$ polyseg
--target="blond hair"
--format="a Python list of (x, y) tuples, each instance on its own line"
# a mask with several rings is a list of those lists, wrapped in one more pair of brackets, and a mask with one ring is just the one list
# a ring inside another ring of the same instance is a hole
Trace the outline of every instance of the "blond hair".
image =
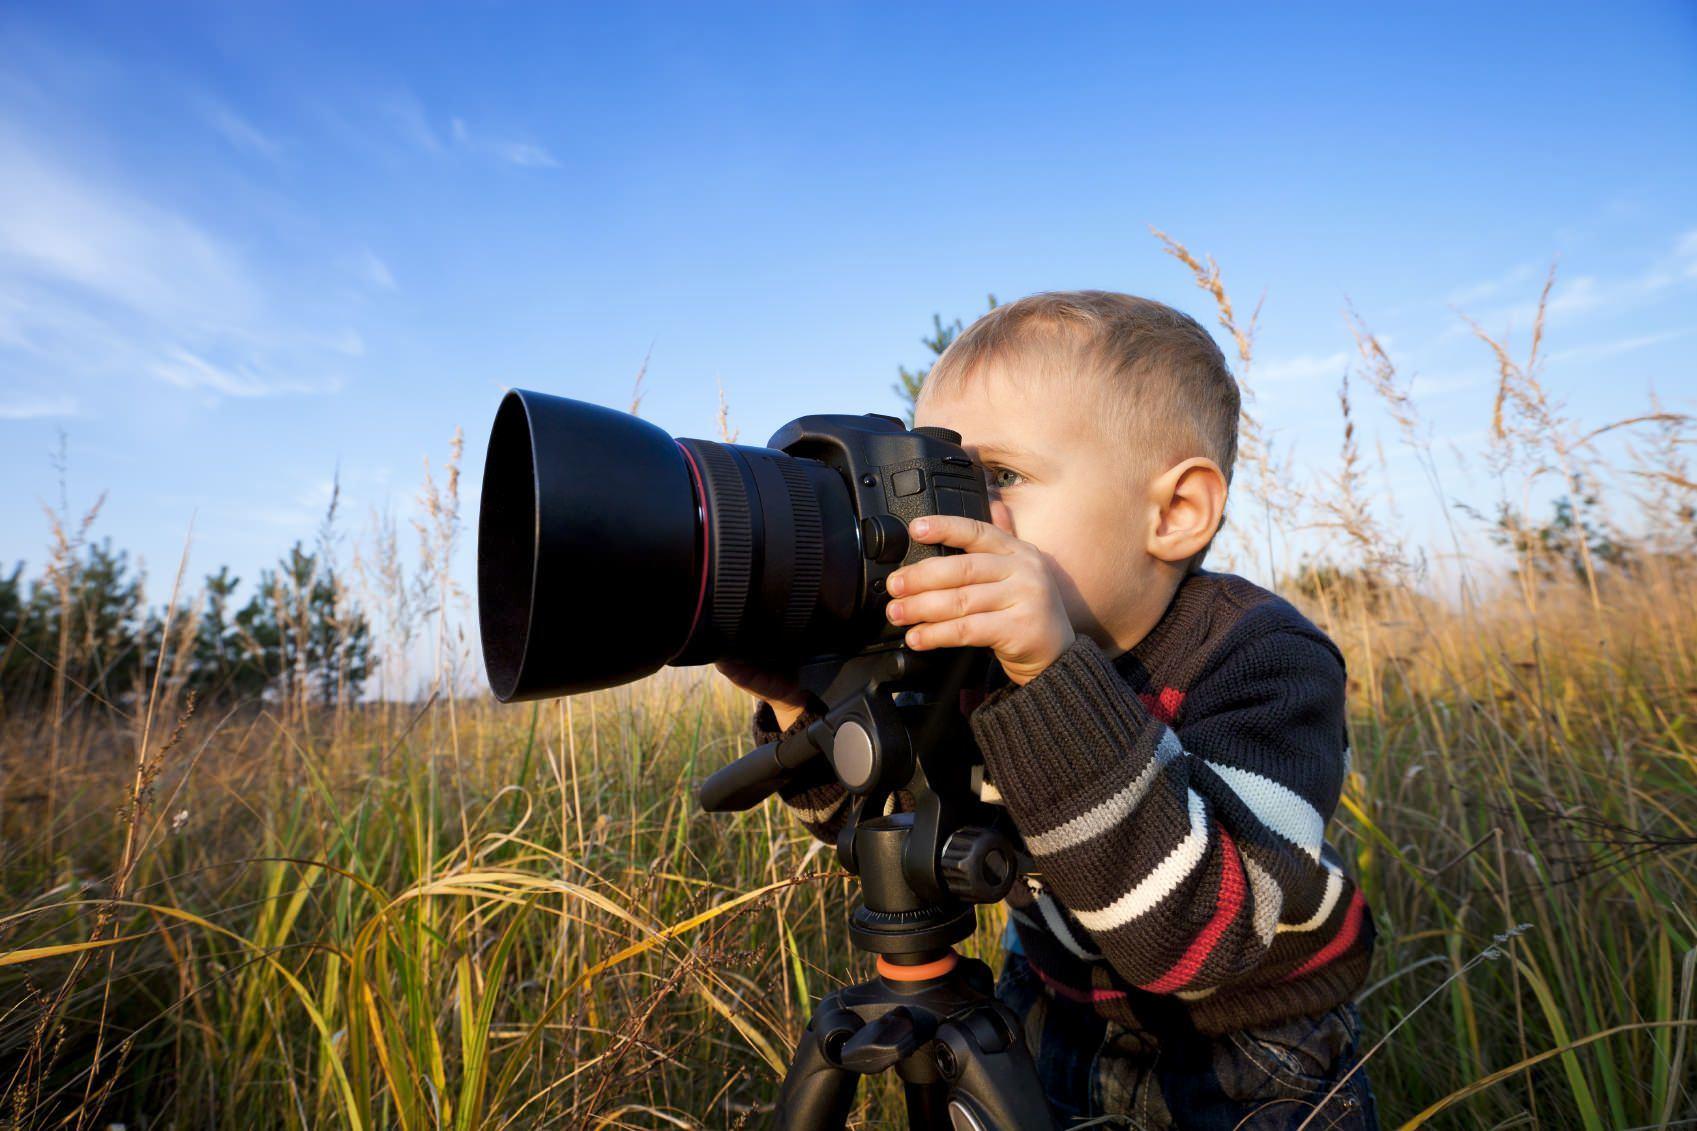
[[(1024, 384), (1082, 395), (1107, 437), (1130, 447), (1133, 467), (1145, 478), (1194, 454), (1212, 458), (1230, 484), (1237, 449), (1240, 391), (1218, 345), (1207, 331), (1188, 315), (1157, 301), (1116, 292), (1079, 290), (1037, 293), (991, 310), (958, 335), (927, 373), (919, 397), (962, 393), (991, 366)], [(1188, 564), (1197, 568), (1206, 548)]]

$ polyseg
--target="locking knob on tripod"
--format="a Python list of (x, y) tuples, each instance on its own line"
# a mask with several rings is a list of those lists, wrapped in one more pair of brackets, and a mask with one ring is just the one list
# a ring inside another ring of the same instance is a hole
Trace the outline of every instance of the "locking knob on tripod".
[(996, 830), (968, 825), (957, 830), (949, 837), (941, 852), (940, 873), (946, 887), (955, 898), (974, 903), (993, 903), (1002, 900), (1011, 888), (1016, 875), (1014, 850), (1008, 839)]
[(864, 1074), (880, 1072), (906, 1058), (932, 1037), (933, 1027), (929, 1015), (917, 1017), (906, 1008), (899, 1006), (861, 1027), (841, 1048), (840, 1059), (843, 1067)]

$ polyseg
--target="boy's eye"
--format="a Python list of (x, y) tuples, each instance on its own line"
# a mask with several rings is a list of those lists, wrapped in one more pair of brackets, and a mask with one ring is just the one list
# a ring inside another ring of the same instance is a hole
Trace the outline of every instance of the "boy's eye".
[(1016, 480), (1022, 478), (1019, 473), (1011, 469), (999, 467), (992, 465), (986, 465), (986, 473), (990, 486), (1000, 488), (1014, 485), (1010, 482), (1001, 480), (1000, 475), (1014, 476)]

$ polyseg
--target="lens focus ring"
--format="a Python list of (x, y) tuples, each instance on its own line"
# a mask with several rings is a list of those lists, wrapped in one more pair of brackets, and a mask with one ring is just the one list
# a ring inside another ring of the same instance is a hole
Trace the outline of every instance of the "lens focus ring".
[(785, 610), (783, 625), (786, 635), (799, 635), (804, 631), (814, 610), (823, 576), (824, 561), (823, 532), (818, 499), (805, 471), (799, 462), (785, 459), (776, 462), (787, 487), (793, 520), (795, 524), (792, 585)]
[(708, 564), (710, 575), (712, 631), (717, 640), (728, 642), (744, 616), (752, 582), (753, 521), (749, 509), (750, 490), (733, 454), (723, 445), (711, 442), (687, 442), (700, 460), (705, 483), (712, 559)]

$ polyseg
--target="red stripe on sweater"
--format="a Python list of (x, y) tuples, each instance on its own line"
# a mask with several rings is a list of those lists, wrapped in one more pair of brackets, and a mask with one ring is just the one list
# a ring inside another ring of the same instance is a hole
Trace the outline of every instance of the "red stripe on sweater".
[(1186, 986), (1195, 978), (1216, 945), (1243, 906), (1246, 890), (1244, 869), (1234, 841), (1221, 827), (1218, 832), (1222, 871), (1215, 912), (1211, 919), (1192, 941), (1180, 959), (1162, 976), (1138, 987), (1151, 992), (1170, 993)]
[(1123, 998), (1127, 996), (1126, 991), (1109, 989), (1098, 989), (1082, 990), (1056, 978), (1040, 967), (1027, 956), (1026, 961), (1039, 976), (1043, 982), (1051, 988), (1056, 995), (1075, 1002), (1089, 1003)]
[(1364, 898), (1357, 888), (1352, 895), (1350, 904), (1340, 928), (1333, 939), (1298, 967), (1284, 977), (1281, 981), (1289, 981), (1304, 975), (1342, 955), (1350, 949), (1359, 935), (1366, 912)]
[(1140, 693), (1139, 698), (1148, 711), (1159, 720), (1169, 726), (1175, 723), (1179, 709), (1184, 701), (1186, 693), (1179, 689), (1168, 687), (1162, 689), (1157, 693)]

